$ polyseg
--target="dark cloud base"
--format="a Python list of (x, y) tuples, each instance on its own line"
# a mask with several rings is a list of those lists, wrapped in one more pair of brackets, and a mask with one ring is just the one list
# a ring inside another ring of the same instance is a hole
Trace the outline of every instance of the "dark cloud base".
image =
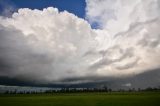
[[(64, 87), (69, 88), (67, 87), (75, 88), (79, 88), (83, 87), (86, 88), (86, 87), (90, 88), (94, 87), (95, 88), (100, 88), (106, 86), (109, 88), (114, 89), (120, 89), (137, 88), (135, 89), (141, 88), (156, 87), (160, 87), (160, 79), (159, 81), (160, 75), (160, 69), (157, 69), (150, 71), (140, 74), (137, 75), (124, 78), (98, 78), (93, 77), (92, 79), (89, 79), (93, 81), (91, 82), (82, 82), (85, 80), (90, 80), (87, 78), (75, 78), (62, 80), (65, 82), (72, 82), (77, 80), (78, 81), (83, 83), (73, 84), (62, 84), (62, 81), (61, 83), (49, 84), (40, 84), (32, 82), (25, 81), (16, 79), (14, 78), (0, 77), (0, 85), (20, 86), (26, 86), (43, 87), (50, 87), (57, 88), (58, 87), (62, 88)], [(132, 84), (130, 85), (132, 86), (126, 86), (124, 85), (128, 83)], [(95, 81), (98, 79), (99, 79), (99, 81)]]

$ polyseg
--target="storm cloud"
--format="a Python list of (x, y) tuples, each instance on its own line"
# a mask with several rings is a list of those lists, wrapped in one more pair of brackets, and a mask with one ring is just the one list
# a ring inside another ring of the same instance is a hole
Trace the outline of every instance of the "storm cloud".
[[(160, 2), (157, 0), (148, 0), (144, 1), (140, 0), (131, 1), (127, 0), (86, 0), (86, 20), (82, 19), (67, 11), (59, 12), (57, 8), (50, 7), (39, 10), (36, 9), (32, 10), (27, 8), (19, 9), (18, 12), (13, 13), (11, 17), (0, 16), (0, 77), (14, 78), (27, 81), (33, 81), (37, 83), (73, 83), (71, 84), (79, 83), (94, 82), (103, 80), (104, 82), (114, 78), (126, 78), (155, 70), (160, 68), (160, 16), (159, 12), (160, 8)], [(92, 29), (91, 26), (96, 23), (100, 29)], [(131, 85), (129, 81), (122, 85)]]

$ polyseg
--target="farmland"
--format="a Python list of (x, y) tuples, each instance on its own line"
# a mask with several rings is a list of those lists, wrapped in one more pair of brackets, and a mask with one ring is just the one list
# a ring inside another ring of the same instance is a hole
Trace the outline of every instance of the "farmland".
[(85, 92), (87, 93), (61, 93), (43, 94), (0, 94), (0, 105), (3, 106), (160, 106), (160, 92), (122, 92), (98, 93), (89, 93)]

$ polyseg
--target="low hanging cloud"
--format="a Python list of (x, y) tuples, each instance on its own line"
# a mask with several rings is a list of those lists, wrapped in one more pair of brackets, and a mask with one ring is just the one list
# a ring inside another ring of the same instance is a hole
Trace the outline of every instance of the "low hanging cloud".
[[(34, 81), (38, 83), (77, 83), (90, 81), (94, 81), (96, 76), (100, 80), (102, 78), (107, 80), (107, 78), (135, 75), (151, 70), (160, 68), (160, 29), (159, 31), (160, 23), (159, 11), (160, 4), (158, 0), (145, 0), (147, 1), (137, 0), (132, 2), (128, 0), (122, 1), (124, 0), (86, 0), (87, 5), (86, 10), (86, 17), (87, 21), (76, 16), (66, 11), (60, 12), (56, 8), (50, 7), (40, 10), (33, 10), (25, 8), (19, 10), (13, 14), (11, 18), (0, 16), (0, 76), (3, 77), (15, 78), (28, 81)], [(90, 25), (95, 23), (101, 28), (99, 29), (92, 29)], [(80, 79), (80, 81), (75, 80), (73, 79)], [(68, 79), (72, 79), (74, 80), (66, 80)]]

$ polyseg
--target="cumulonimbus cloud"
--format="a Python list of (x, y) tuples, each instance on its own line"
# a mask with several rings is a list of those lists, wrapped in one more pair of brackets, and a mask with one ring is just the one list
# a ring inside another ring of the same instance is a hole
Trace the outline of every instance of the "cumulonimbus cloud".
[[(25, 8), (23, 9), (19, 9), (18, 12), (13, 14), (11, 18), (1, 16), (0, 19), (0, 76), (22, 79), (29, 81), (44, 82), (55, 83), (63, 81), (66, 79), (85, 77), (92, 78), (88, 80), (91, 81), (93, 76), (102, 77), (116, 77), (125, 76), (142, 73), (142, 72), (160, 68), (160, 30), (158, 29), (160, 26), (160, 22), (158, 10), (159, 10), (159, 2), (151, 0), (144, 1), (138, 0), (132, 3), (128, 1), (124, 2), (119, 0), (113, 2), (110, 0), (101, 0), (101, 3), (96, 0), (91, 1), (87, 0), (86, 15), (87, 19), (90, 23), (83, 19), (79, 18), (73, 14), (66, 12), (68, 11), (59, 12), (58, 9), (51, 7), (46, 8), (42, 10), (33, 10)], [(90, 25), (95, 22), (101, 26), (101, 29), (92, 29)], [(111, 2), (112, 6), (104, 6), (101, 4), (106, 4)], [(97, 9), (92, 8), (98, 3)]]

